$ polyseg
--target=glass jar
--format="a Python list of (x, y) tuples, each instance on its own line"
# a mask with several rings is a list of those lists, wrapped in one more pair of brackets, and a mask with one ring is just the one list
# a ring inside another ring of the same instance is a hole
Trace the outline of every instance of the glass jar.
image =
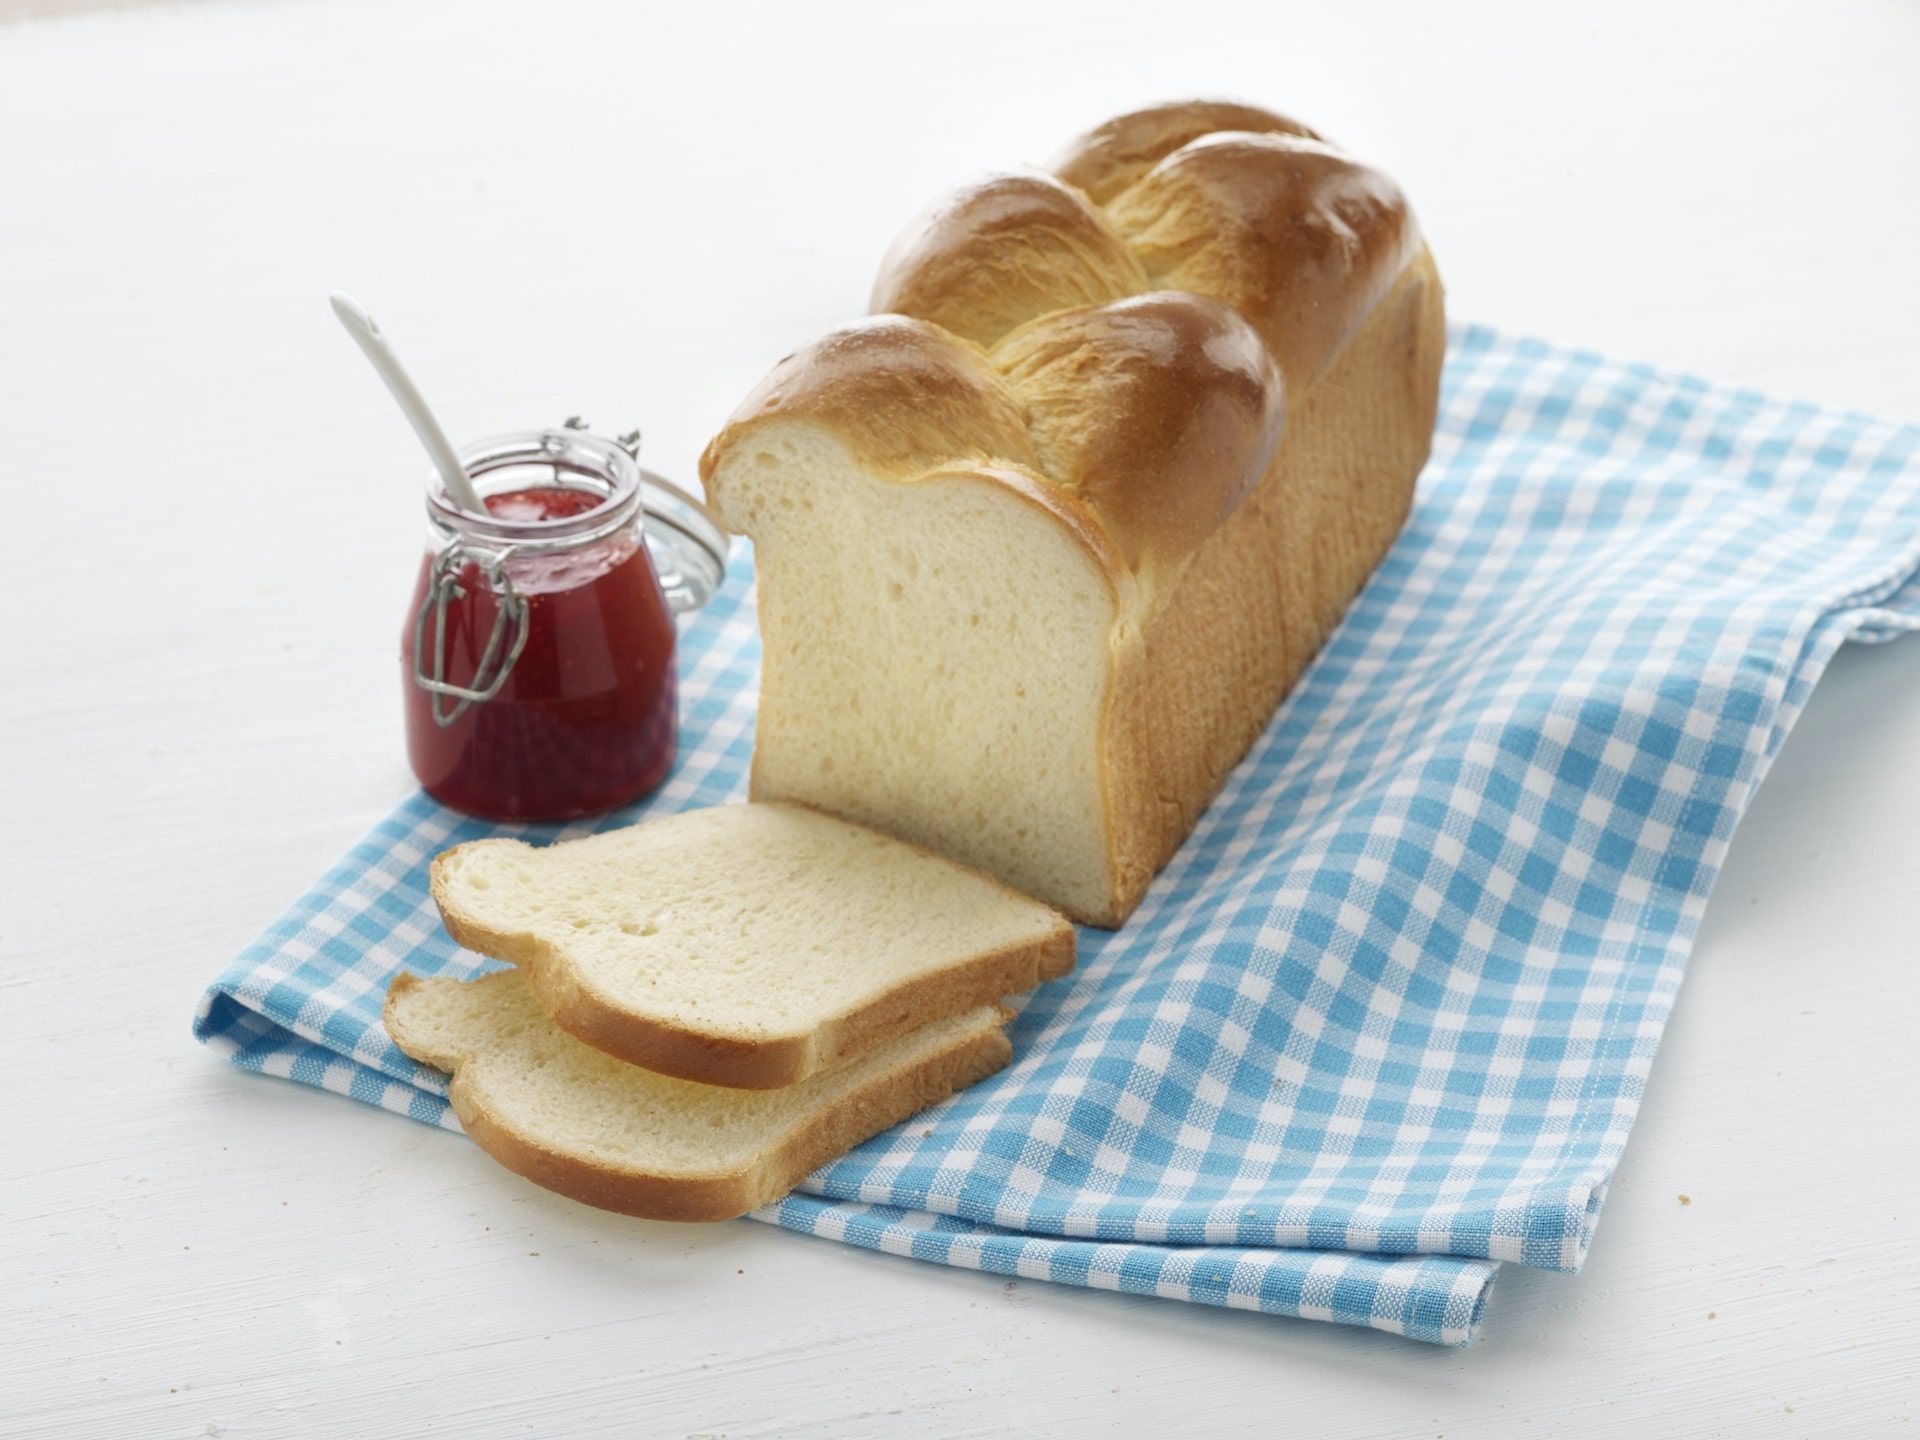
[(666, 778), (676, 750), (675, 614), (704, 604), (724, 576), (726, 536), (697, 503), (641, 469), (623, 445), (578, 429), (560, 428), (503, 435), (463, 448), (459, 455), (488, 513), (464, 511), (434, 475), (427, 485), (429, 539), (401, 642), (408, 754), (415, 776), (434, 799), (474, 816), (507, 821), (560, 821), (603, 812), (640, 799)]

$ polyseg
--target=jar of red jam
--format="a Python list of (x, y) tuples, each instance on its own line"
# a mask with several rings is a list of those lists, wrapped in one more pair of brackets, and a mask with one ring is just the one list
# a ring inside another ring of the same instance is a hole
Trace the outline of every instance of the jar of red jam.
[(668, 775), (676, 750), (675, 613), (704, 604), (724, 574), (726, 537), (698, 504), (645, 471), (623, 445), (575, 428), (500, 435), (459, 452), (486, 513), (461, 508), (436, 475), (428, 484), (429, 543), (401, 641), (408, 752), (415, 776), (434, 799), (473, 816), (509, 821), (560, 821), (612, 810), (650, 793)]

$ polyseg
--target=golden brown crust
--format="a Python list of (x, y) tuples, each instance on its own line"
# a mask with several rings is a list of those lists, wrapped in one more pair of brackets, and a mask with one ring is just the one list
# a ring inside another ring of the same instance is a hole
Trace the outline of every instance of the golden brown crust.
[(1088, 135), (1063, 163), (1104, 198), (1092, 175), (1139, 174), (1101, 213), (1064, 182), (1034, 174), (994, 176), (933, 209), (896, 241), (874, 291), (874, 307), (899, 311), (840, 328), (781, 362), (708, 447), (700, 468), (711, 499), (724, 510), (717, 460), (766, 419), (818, 424), (872, 470), (899, 480), (988, 461), (1034, 475), (1083, 499), (1133, 573), (1148, 569), (1146, 602), (1250, 491), (1277, 445), (1283, 386), (1303, 396), (1419, 248), (1417, 227), (1397, 185), (1282, 117), (1251, 107), (1192, 101), (1124, 115)]
[(449, 1098), (466, 1134), (501, 1165), (547, 1189), (593, 1207), (640, 1218), (684, 1222), (708, 1222), (736, 1218), (787, 1193), (810, 1173), (868, 1139), (1007, 1066), (1012, 1046), (1003, 1029), (983, 1032), (917, 1066), (880, 1076), (792, 1135), (754, 1167), (743, 1172), (708, 1176), (664, 1176), (606, 1166), (548, 1147), (495, 1121), (486, 1110), (469, 1098), (456, 1073), (449, 1087)]
[[(549, 1190), (594, 1207), (642, 1218), (677, 1221), (711, 1221), (735, 1218), (790, 1191), (806, 1175), (865, 1140), (1003, 1068), (1011, 1059), (1011, 1043), (1002, 1027), (972, 1033), (940, 1053), (877, 1074), (839, 1102), (797, 1128), (747, 1170), (720, 1174), (666, 1174), (604, 1164), (549, 1146), (497, 1119), (461, 1075), (472, 1054), (425, 1045), (395, 1019), (398, 1001), (423, 981), (402, 973), (391, 984), (384, 1011), (388, 1030), (399, 1047), (418, 1062), (450, 1072), (449, 1100), (467, 1135), (504, 1167)], [(1000, 1010), (1002, 1025), (1012, 1012)]]
[(1236, 312), (1216, 300), (1179, 292), (1158, 292), (1125, 300), (1048, 315), (1012, 333), (992, 353), (992, 359), (1023, 403), (1035, 452), (1054, 485), (1083, 499), (1099, 517), (1129, 568), (1156, 587), (1168, 582), (1199, 543), (1230, 515), (1267, 469), (1280, 438), (1284, 409), (1281, 377), (1261, 339)]
[(1020, 324), (1061, 309), (1105, 302), (1145, 291), (1145, 276), (1126, 246), (1082, 195), (1051, 175), (1026, 173), (993, 176), (946, 197), (905, 229), (885, 258), (872, 293), (871, 311), (915, 316), (987, 347)]
[[(694, 1082), (744, 1089), (773, 1089), (795, 1084), (933, 1021), (995, 1002), (1071, 972), (1076, 957), (1073, 927), (1062, 917), (1035, 941), (988, 950), (947, 969), (906, 980), (804, 1034), (749, 1038), (693, 1029), (632, 1011), (588, 985), (557, 948), (530, 932), (491, 926), (454, 899), (448, 879), (453, 859), (465, 846), (455, 846), (435, 858), (430, 867), (430, 891), (449, 934), (461, 947), (519, 967), (534, 998), (559, 1028), (605, 1054), (655, 1072)], [(468, 844), (480, 846), (503, 843), (485, 839)]]
[(1305, 400), (1294, 406), (1283, 445), (1266, 477), (1231, 518), (1207, 538), (1146, 629), (1143, 653), (1116, 664), (1116, 697), (1108, 730), (1108, 793), (1114, 844), (1115, 905), (1107, 917), (1077, 917), (1114, 926), (1124, 920), (1254, 742), (1399, 533), (1430, 444), (1445, 342), (1442, 286), (1429, 256), (1422, 253)]
[(1065, 181), (1085, 192), (1096, 204), (1105, 204), (1138, 180), (1167, 155), (1201, 137), (1222, 132), (1283, 133), (1314, 139), (1321, 138), (1303, 124), (1261, 108), (1233, 102), (1195, 100), (1166, 103), (1118, 116), (1081, 136), (1055, 159), (1051, 168)]
[(1322, 142), (1291, 135), (1228, 133), (1201, 138), (1175, 151), (1111, 203), (1109, 213), (1155, 286), (1213, 296), (1233, 306), (1262, 334), (1291, 387), (1304, 393), (1420, 248), (1417, 228), (1403, 194), (1391, 179)]
[(895, 479), (919, 477), (935, 463), (1002, 461), (1031, 466), (1034, 456), (1018, 404), (976, 346), (925, 320), (885, 314), (843, 325), (778, 363), (706, 449), (701, 461), (702, 481), (711, 488), (718, 456), (767, 419), (818, 424), (843, 442), (865, 466)]

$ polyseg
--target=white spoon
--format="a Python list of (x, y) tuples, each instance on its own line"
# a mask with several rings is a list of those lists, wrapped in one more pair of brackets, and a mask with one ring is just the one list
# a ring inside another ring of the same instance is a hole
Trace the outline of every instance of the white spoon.
[(443, 430), (371, 316), (353, 298), (340, 291), (330, 295), (331, 308), (375, 368), (431, 458), (452, 500), (462, 510), (481, 517), (488, 512)]

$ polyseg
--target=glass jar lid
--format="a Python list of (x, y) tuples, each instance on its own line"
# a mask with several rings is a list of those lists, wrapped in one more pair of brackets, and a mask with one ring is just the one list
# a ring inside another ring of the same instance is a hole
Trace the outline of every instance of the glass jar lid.
[(460, 460), (485, 495), (529, 484), (553, 484), (602, 497), (600, 504), (569, 520), (526, 522), (464, 512), (434, 475), (427, 480), (427, 510), (441, 534), (462, 536), (485, 547), (521, 553), (579, 546), (631, 521), (636, 507), (642, 514), (641, 534), (667, 602), (676, 614), (698, 609), (709, 601), (724, 581), (731, 538), (702, 502), (666, 478), (637, 464), (638, 431), (612, 440), (594, 434), (575, 416), (560, 427), (494, 436), (460, 447)]

